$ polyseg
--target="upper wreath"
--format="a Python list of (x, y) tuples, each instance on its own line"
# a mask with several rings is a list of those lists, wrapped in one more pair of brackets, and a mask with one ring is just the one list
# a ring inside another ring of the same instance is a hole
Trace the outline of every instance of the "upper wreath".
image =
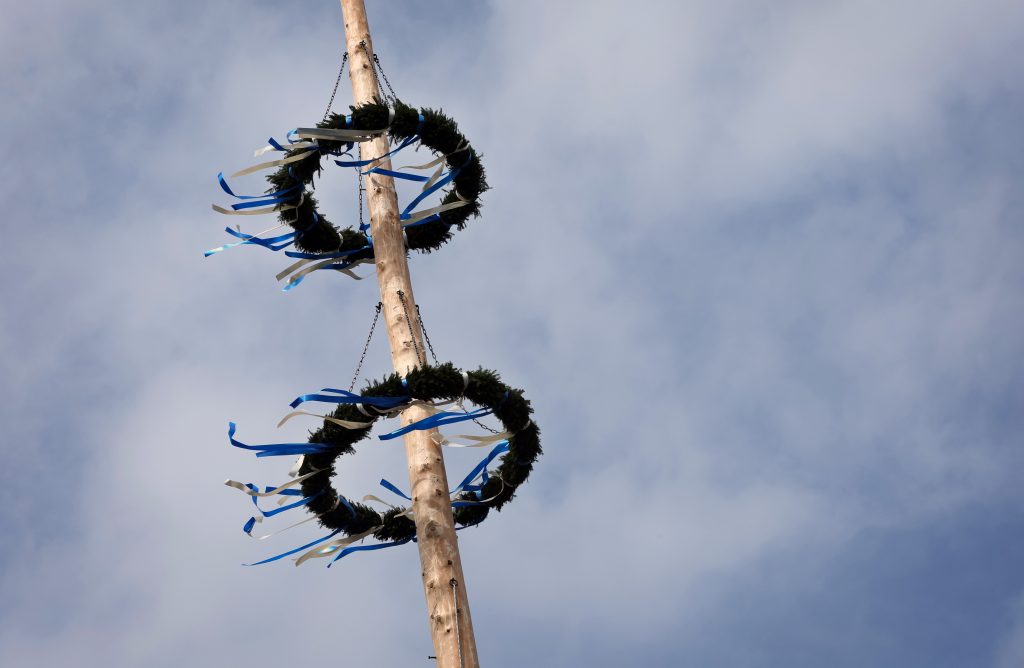
[[(228, 231), (244, 241), (277, 250), (293, 243), (299, 251), (286, 254), (308, 262), (339, 259), (340, 263), (322, 267), (339, 269), (373, 258), (373, 244), (368, 225), (340, 229), (318, 210), (316, 200), (311, 193), (314, 178), (322, 169), (322, 159), (331, 155), (339, 166), (358, 168), (365, 174), (380, 174), (424, 183), (423, 190), (403, 211), (400, 217), (408, 249), (426, 252), (438, 249), (451, 238), (453, 229), (462, 229), (470, 216), (479, 216), (479, 197), (488, 187), (479, 155), (458, 129), (454, 120), (433, 109), (418, 110), (397, 100), (392, 107), (378, 100), (351, 108), (350, 115), (331, 114), (314, 128), (297, 128), (288, 134), (289, 143), (281, 144), (272, 139), (267, 147), (256, 153), (272, 150), (284, 152), (285, 157), (249, 167), (232, 175), (239, 176), (274, 167), (278, 169), (266, 177), (271, 186), (263, 196), (235, 196), (221, 175), (219, 179), (225, 192), (241, 200), (228, 209), (214, 205), (215, 210), (228, 214), (278, 213), (281, 223), (294, 229), (294, 233), (269, 239)], [(413, 169), (437, 168), (431, 177), (384, 169), (379, 165), (382, 160), (415, 143), (426, 147), (436, 154), (436, 159)], [(386, 133), (395, 147), (385, 155), (358, 160), (346, 159), (354, 144)], [(415, 210), (422, 200), (449, 185), (453, 186), (438, 206)]]

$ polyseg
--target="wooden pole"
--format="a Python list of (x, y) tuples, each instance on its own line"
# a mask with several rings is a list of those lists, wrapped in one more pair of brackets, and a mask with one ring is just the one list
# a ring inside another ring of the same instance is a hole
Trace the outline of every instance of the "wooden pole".
[[(412, 431), (404, 437), (424, 588), (434, 649), (438, 668), (479, 668), (478, 657), (450, 501), (449, 490), (441, 448), (433, 439), (434, 431)], [(377, 275), (394, 368), (402, 376), (425, 361), (425, 353), (415, 305), (393, 178), (372, 174), (367, 179), (366, 187)], [(361, 105), (380, 95), (372, 60), (373, 48), (363, 0), (341, 0), (354, 102)], [(389, 150), (387, 138), (383, 136), (360, 144), (361, 159), (368, 159), (386, 154)], [(429, 416), (422, 407), (411, 407), (402, 414), (401, 420), (404, 425)], [(391, 169), (390, 160), (384, 160), (381, 167)]]

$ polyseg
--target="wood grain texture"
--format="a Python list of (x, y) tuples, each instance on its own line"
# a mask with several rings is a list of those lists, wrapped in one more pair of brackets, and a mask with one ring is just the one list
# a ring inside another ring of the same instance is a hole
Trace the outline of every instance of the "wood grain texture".
[[(442, 451), (432, 438), (433, 431), (412, 431), (404, 437), (424, 588), (437, 666), (444, 668), (479, 668), (476, 645), (454, 524)], [(365, 180), (383, 317), (386, 325), (394, 369), (402, 376), (425, 361), (425, 351), (416, 311), (393, 178), (372, 174)], [(372, 60), (373, 48), (363, 0), (341, 0), (354, 102), (360, 104), (373, 100), (379, 92)], [(360, 144), (361, 159), (367, 159), (386, 154), (389, 150), (387, 138), (383, 136)], [(421, 407), (412, 407), (401, 415), (402, 426), (429, 416)], [(412, 327), (408, 323), (398, 292), (404, 292)], [(391, 169), (390, 159), (382, 162), (384, 169)], [(453, 597), (452, 579), (457, 583)]]

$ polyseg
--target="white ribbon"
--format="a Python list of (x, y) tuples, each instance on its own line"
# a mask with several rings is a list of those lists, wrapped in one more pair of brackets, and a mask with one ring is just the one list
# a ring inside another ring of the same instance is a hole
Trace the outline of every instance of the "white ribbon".
[(353, 430), (366, 428), (372, 426), (373, 422), (357, 422), (338, 419), (330, 416), (317, 414), (301, 410), (297, 410), (288, 414), (281, 419), (277, 426), (280, 427), (286, 422), (292, 418), (299, 415), (303, 415), (321, 418), (344, 428)]
[(464, 198), (456, 190), (457, 201), (452, 202), (427, 209), (417, 211), (410, 215), (410, 217), (402, 221), (402, 226), (407, 227), (423, 219), (442, 212), (468, 205), (470, 201)]
[(387, 128), (376, 130), (342, 129), (320, 128), (298, 128), (294, 134), (303, 139), (322, 139), (347, 142), (350, 141), (358, 142), (370, 140), (385, 133)]
[[(297, 142), (287, 146), (285, 150), (296, 150), (313, 146), (315, 146), (315, 142)], [(279, 150), (274, 146), (269, 144), (253, 152), (255, 157), (259, 157), (268, 152)]]
[(470, 448), (485, 447), (509, 438), (514, 434), (512, 432), (506, 431), (498, 434), (483, 436), (478, 436), (462, 434), (455, 436), (451, 438), (464, 439), (470, 443), (454, 441), (439, 433), (440, 439), (433, 439), (438, 445), (443, 446), (461, 448)]
[(297, 155), (257, 164), (239, 171), (231, 175), (232, 178), (246, 175), (272, 167), (288, 164), (294, 162), (316, 155), (317, 151), (309, 150)]
[(322, 471), (318, 469), (304, 475), (295, 478), (279, 486), (268, 492), (262, 492), (254, 491), (243, 483), (229, 479), (225, 481), (225, 485), (238, 489), (250, 496), (257, 497), (267, 497), (277, 495), (284, 490), (295, 486), (314, 475)]
[(227, 209), (215, 204), (211, 207), (219, 213), (230, 215), (258, 215), (269, 214), (294, 209), (299, 205), (291, 205), (278, 208), (278, 204), (267, 207), (261, 208), (237, 210)]

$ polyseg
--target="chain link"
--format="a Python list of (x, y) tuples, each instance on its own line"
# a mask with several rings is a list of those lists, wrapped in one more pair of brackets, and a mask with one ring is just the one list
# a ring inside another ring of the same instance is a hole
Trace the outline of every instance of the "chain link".
[(378, 302), (375, 308), (375, 314), (361, 355), (359, 361), (348, 390), (349, 392), (353, 391), (359, 375), (363, 366), (372, 337), (382, 309), (382, 303)]
[(408, 307), (406, 300), (404, 291), (400, 290), (397, 293), (402, 305), (409, 333), (416, 357), (418, 362), (427, 363), (425, 352), (421, 353), (415, 337)]
[(378, 55), (374, 52), (373, 56), (373, 60), (381, 78), (377, 81), (382, 97), (385, 97), (383, 89), (380, 85), (380, 80), (382, 78), (390, 93), (390, 98), (393, 100), (397, 100), (397, 96), (386, 75), (380, 62)]
[(450, 579), (450, 584), (452, 588), (453, 596), (453, 602), (455, 613), (455, 622), (459, 656), (459, 664), (460, 668), (464, 668), (464, 663), (462, 651), (461, 634), (459, 626), (459, 613), (457, 593), (457, 581), (454, 577)]
[(422, 318), (419, 305), (417, 303), (416, 310), (417, 318), (419, 322), (424, 339), (434, 362), (435, 366), (439, 364), (438, 359), (433, 347)]
[[(416, 308), (416, 313), (425, 342), (428, 347), (435, 366), (439, 365), (439, 361), (433, 347), (422, 317), (419, 305), (417, 303)], [(498, 430), (494, 429), (477, 419), (471, 420), (482, 428), (493, 434), (501, 433)], [(463, 407), (460, 402), (460, 406), (464, 412), (469, 412)]]
[(358, 198), (359, 218), (359, 230), (365, 234), (367, 228), (364, 221), (364, 196), (365, 188), (363, 182), (363, 175), (361, 171), (359, 171), (357, 181)]
[(348, 54), (346, 50), (343, 56), (342, 62), (326, 109), (323, 117), (323, 121), (327, 119), (336, 96), (337, 91), (341, 80), (344, 69), (348, 59)]

